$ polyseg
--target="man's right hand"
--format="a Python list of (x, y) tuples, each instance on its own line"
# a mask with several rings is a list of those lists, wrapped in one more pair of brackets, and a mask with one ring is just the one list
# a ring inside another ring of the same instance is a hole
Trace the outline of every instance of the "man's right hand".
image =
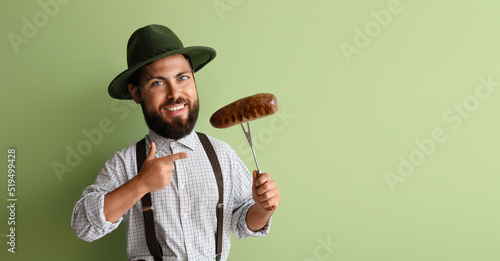
[(151, 143), (151, 148), (138, 175), (114, 190), (106, 194), (104, 198), (104, 204), (103, 209), (106, 220), (113, 223), (117, 221), (147, 193), (160, 190), (166, 188), (171, 182), (172, 172), (175, 168), (174, 161), (188, 157), (188, 153), (180, 153), (158, 158), (154, 158), (156, 147), (154, 143)]
[(189, 157), (187, 153), (179, 153), (166, 156), (159, 158), (154, 158), (156, 150), (156, 146), (154, 142), (151, 142), (151, 147), (147, 156), (143, 164), (142, 168), (136, 177), (137, 183), (145, 193), (161, 190), (165, 188), (172, 183), (172, 179), (171, 178), (173, 174), (172, 172), (175, 168), (174, 161), (182, 159)]

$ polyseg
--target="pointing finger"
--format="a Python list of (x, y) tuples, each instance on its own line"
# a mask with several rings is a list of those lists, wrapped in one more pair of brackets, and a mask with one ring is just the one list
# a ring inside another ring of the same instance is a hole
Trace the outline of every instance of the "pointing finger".
[(171, 163), (178, 160), (183, 159), (188, 157), (188, 154), (186, 153), (176, 153), (178, 154), (174, 154), (162, 157), (163, 158), (158, 158), (160, 159), (165, 163)]

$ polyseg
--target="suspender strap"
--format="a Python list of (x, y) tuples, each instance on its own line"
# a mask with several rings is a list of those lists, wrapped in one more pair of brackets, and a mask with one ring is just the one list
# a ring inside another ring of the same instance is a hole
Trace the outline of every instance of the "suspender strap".
[[(221, 168), (214, 148), (206, 135), (202, 133), (196, 132), (211, 163), (218, 187), (219, 195), (219, 199), (216, 207), (217, 225), (217, 230), (215, 235), (216, 249), (216, 260), (218, 261), (221, 259), (222, 249), (223, 221), (223, 214), (224, 210), (223, 205), (223, 177)], [(161, 247), (157, 239), (154, 226), (154, 218), (150, 193), (147, 193), (141, 200), (142, 203), (145, 226), (146, 241), (150, 252), (156, 261), (161, 261), (163, 254)], [(136, 144), (136, 151), (137, 171), (139, 172), (141, 169), (146, 157), (146, 148), (145, 139), (143, 139)]]
[[(155, 231), (154, 219), (150, 193), (148, 193), (141, 199), (145, 228), (146, 240), (149, 250), (155, 261), (161, 261), (163, 255), (161, 247), (157, 239)], [(146, 157), (146, 148), (145, 139), (141, 139), (136, 145), (136, 151), (137, 173), (141, 170)]]
[(214, 149), (211, 143), (206, 135), (202, 133), (196, 132), (201, 142), (210, 161), (216, 178), (219, 194), (219, 198), (216, 209), (217, 223), (217, 231), (215, 235), (216, 247), (216, 260), (219, 261), (221, 257), (222, 252), (223, 220), (223, 213), (224, 209), (223, 198), (223, 179), (221, 167)]

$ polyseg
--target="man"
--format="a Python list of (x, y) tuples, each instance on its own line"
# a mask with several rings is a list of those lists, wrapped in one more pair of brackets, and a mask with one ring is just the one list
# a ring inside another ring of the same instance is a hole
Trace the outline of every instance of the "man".
[[(230, 246), (230, 230), (238, 238), (268, 235), (271, 216), (278, 208), (281, 198), (278, 188), (267, 173), (257, 177), (255, 170), (252, 177), (235, 152), (225, 143), (208, 136), (208, 139), (215, 150), (222, 174), (222, 185), (218, 187), (219, 178), (213, 175), (216, 171), (198, 135), (193, 130), (198, 116), (199, 104), (194, 74), (214, 58), (216, 53), (212, 48), (195, 46), (184, 48), (177, 36), (169, 28), (159, 25), (149, 25), (135, 31), (130, 38), (127, 47), (128, 68), (113, 80), (107, 90), (113, 98), (130, 99), (141, 105), (149, 133), (145, 138), (145, 149), (148, 153), (141, 168), (137, 165), (140, 146), (135, 143), (113, 155), (106, 163), (93, 184), (87, 187), (73, 210), (72, 227), (78, 237), (86, 241), (93, 241), (111, 232), (125, 219), (126, 225), (127, 251), (129, 260), (227, 260)], [(146, 239), (147, 224), (153, 225), (153, 240), (157, 240), (163, 258), (153, 258), (151, 249), (158, 247)], [(222, 253), (216, 253), (219, 219), (222, 225), (221, 242)], [(144, 207), (140, 199), (149, 194), (153, 205)], [(146, 212), (153, 211), (154, 222), (145, 222)], [(223, 187), (223, 204), (218, 204), (220, 187)], [(216, 214), (216, 209), (223, 206), (222, 218)]]

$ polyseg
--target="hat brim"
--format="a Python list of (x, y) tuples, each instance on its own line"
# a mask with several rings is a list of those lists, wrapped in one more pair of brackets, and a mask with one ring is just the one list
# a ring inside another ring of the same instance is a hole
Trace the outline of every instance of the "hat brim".
[(127, 86), (131, 83), (131, 78), (134, 73), (141, 68), (146, 65), (159, 59), (169, 56), (178, 54), (182, 54), (188, 56), (191, 62), (192, 67), (194, 72), (198, 71), (215, 58), (216, 54), (215, 50), (209, 47), (197, 46), (191, 46), (193, 47), (188, 47), (170, 51), (168, 52), (162, 53), (138, 63), (119, 74), (110, 84), (108, 88), (108, 92), (111, 97), (117, 99), (132, 99)]

